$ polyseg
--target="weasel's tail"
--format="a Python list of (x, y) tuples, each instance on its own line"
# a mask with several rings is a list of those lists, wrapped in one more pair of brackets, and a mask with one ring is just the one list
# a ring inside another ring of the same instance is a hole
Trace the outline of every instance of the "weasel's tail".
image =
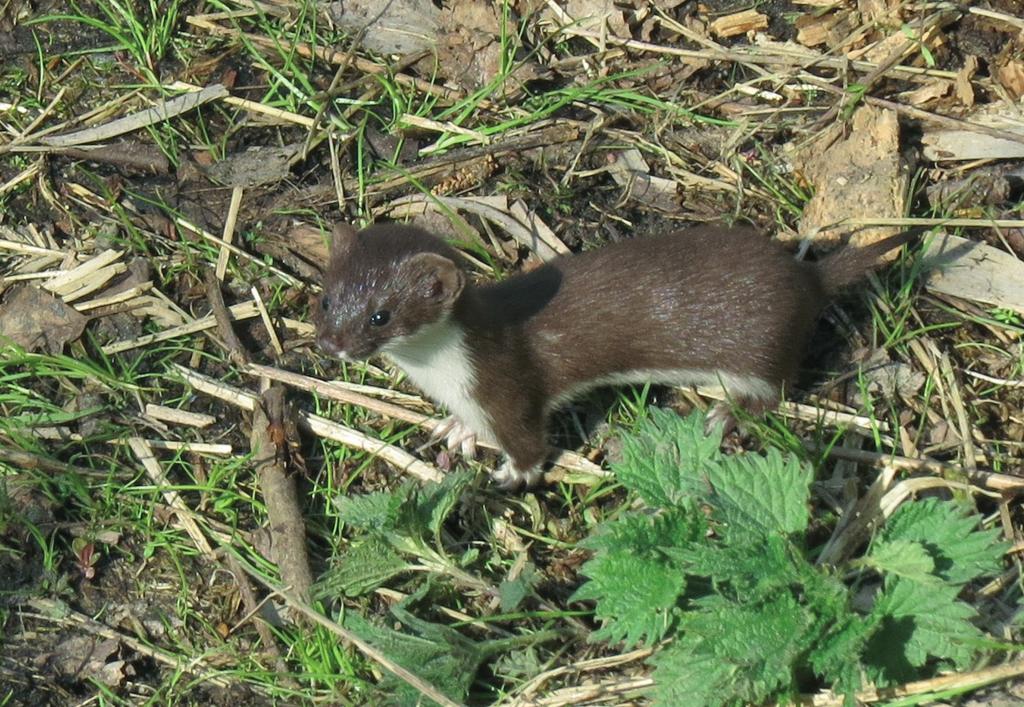
[(918, 226), (886, 238), (864, 247), (845, 247), (819, 261), (817, 265), (820, 281), (827, 294), (832, 295), (862, 279), (874, 267), (881, 256), (888, 252), (914, 240), (921, 234), (930, 230), (931, 226)]

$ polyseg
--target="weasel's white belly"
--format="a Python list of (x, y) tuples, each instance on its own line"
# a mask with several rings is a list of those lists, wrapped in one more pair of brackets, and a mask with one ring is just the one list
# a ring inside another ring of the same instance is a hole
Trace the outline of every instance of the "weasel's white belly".
[(475, 372), (464, 339), (464, 331), (447, 320), (423, 328), (413, 336), (405, 339), (393, 341), (383, 350), (408, 376), (412, 382), (434, 401), (443, 405), (466, 427), (475, 432), (478, 438), (491, 442), (496, 442), (490, 418), (475, 400), (472, 394), (476, 384)]
[(778, 392), (772, 384), (758, 377), (734, 374), (723, 371), (700, 369), (638, 369), (612, 374), (580, 384), (560, 394), (551, 403), (548, 409), (554, 409), (586, 391), (602, 386), (650, 383), (673, 386), (684, 386), (721, 387), (731, 396), (770, 400), (777, 396)]

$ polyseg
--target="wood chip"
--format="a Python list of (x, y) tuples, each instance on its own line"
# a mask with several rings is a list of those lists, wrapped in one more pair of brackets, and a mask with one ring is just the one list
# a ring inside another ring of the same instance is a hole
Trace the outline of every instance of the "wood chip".
[(113, 277), (126, 269), (122, 264), (119, 270), (110, 267), (124, 255), (123, 251), (108, 249), (81, 264), (54, 277), (42, 284), (44, 288), (56, 295), (64, 297), (73, 292), (79, 292), (86, 289), (92, 291), (101, 287)]
[(200, 454), (208, 454), (218, 456), (230, 456), (233, 452), (233, 447), (229, 444), (221, 444), (189, 442), (169, 440), (147, 440), (147, 444), (153, 449), (180, 452), (186, 452)]
[(66, 146), (100, 142), (116, 136), (153, 125), (189, 111), (207, 102), (228, 96), (228, 89), (220, 84), (213, 84), (197, 92), (185, 94), (162, 102), (153, 107), (109, 122), (105, 124), (62, 135), (41, 137), (39, 143), (52, 146)]
[(230, 256), (230, 251), (228, 247), (232, 244), (239, 211), (244, 190), (240, 185), (233, 187), (227, 218), (225, 220), (222, 236), (225, 245), (221, 246), (218, 256), (215, 271), (217, 279), (223, 281)]
[(1013, 59), (1009, 59), (1004, 63), (997, 67), (995, 71), (995, 77), (999, 82), (1015, 100), (1024, 96), (1024, 61)]
[(798, 30), (797, 41), (806, 46), (826, 45), (831, 49), (839, 50), (855, 30), (858, 24), (859, 16), (849, 10), (842, 10), (819, 16), (808, 14), (802, 16), (796, 20), (795, 25)]
[(754, 31), (762, 31), (768, 29), (768, 16), (751, 9), (718, 18), (710, 23), (710, 29), (713, 34), (719, 37), (726, 38), (741, 35)]
[(964, 65), (957, 75), (954, 86), (957, 97), (963, 105), (969, 108), (974, 106), (975, 98), (974, 90), (971, 81), (979, 66), (979, 58), (973, 55), (969, 55), (965, 58)]
[(838, 22), (838, 16), (834, 12), (824, 15), (818, 16), (811, 14), (806, 14), (799, 17), (794, 24), (797, 29), (797, 41), (804, 46), (812, 47), (825, 44), (829, 37), (831, 28)]
[(922, 106), (932, 101), (945, 96), (950, 92), (952, 85), (948, 80), (938, 79), (933, 79), (926, 82), (914, 90), (901, 93), (899, 97), (902, 101), (915, 106)]
[(607, 168), (614, 181), (626, 190), (626, 198), (661, 211), (674, 211), (678, 209), (677, 183), (673, 180), (652, 175), (649, 167), (638, 149), (632, 148), (619, 152), (610, 154), (609, 159), (614, 158)]
[[(800, 225), (800, 234), (820, 234), (823, 241), (838, 241), (844, 231), (851, 230), (842, 222), (868, 214), (879, 217), (896, 217), (905, 213), (904, 202), (909, 174), (903, 161), (899, 140), (900, 130), (895, 112), (865, 106), (857, 110), (853, 117), (851, 133), (844, 139), (836, 140), (826, 150), (814, 143), (804, 154), (798, 167), (814, 188), (814, 195), (806, 207)], [(859, 231), (852, 240), (853, 246), (861, 246), (896, 232), (894, 228), (875, 227)]]
[(257, 288), (253, 286), (250, 292), (257, 307), (266, 332), (276, 355), (280, 357), (284, 355), (284, 351), (279, 338), (275, 330), (268, 311), (266, 308)]
[(136, 285), (112, 295), (107, 295), (83, 302), (79, 302), (74, 305), (75, 309), (81, 312), (85, 312), (94, 309), (105, 307), (134, 299), (153, 288), (153, 283), (149, 281), (143, 283)]
[[(106, 354), (116, 353), (151, 344), (156, 342), (184, 336), (216, 327), (218, 323), (212, 314), (201, 319), (154, 334), (148, 335), (125, 341), (118, 342), (104, 346), (101, 350)], [(244, 302), (227, 308), (233, 321), (238, 321), (260, 316), (258, 308), (254, 302)]]
[(925, 124), (921, 139), (925, 158), (934, 161), (994, 159), (1015, 159), (1024, 158), (1024, 122), (1017, 113), (1017, 107), (1000, 104), (979, 110), (964, 119), (969, 123), (996, 129), (1007, 134), (1007, 139), (980, 132)]
[(926, 287), (931, 291), (981, 303), (985, 305), (1013, 310), (1024, 315), (1024, 262), (1013, 255), (988, 245), (951, 235), (935, 236), (927, 253), (925, 262), (931, 269), (926, 280)]

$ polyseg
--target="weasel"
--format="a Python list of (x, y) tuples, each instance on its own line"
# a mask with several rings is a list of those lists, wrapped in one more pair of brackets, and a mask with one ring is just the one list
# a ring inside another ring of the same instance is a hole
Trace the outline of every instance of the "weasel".
[(913, 239), (922, 229), (903, 232), (863, 248), (847, 247), (814, 263), (795, 260), (785, 249), (748, 228), (697, 226), (666, 236), (633, 239), (577, 255), (560, 256), (532, 270), (493, 284), (470, 284), (455, 250), (427, 231), (407, 225), (383, 224), (357, 231), (348, 225), (336, 225), (323, 294), (315, 315), (319, 348), (331, 355), (355, 361), (381, 352), (389, 356), (424, 393), (443, 405), (471, 432), (500, 446), (510, 459), (492, 475), (505, 488), (536, 483), (548, 453), (544, 430), (549, 412), (581, 392), (601, 385), (642, 382), (676, 385), (722, 385), (733, 401), (755, 411), (774, 407), (794, 375), (806, 343), (828, 298), (863, 277), (883, 254)]

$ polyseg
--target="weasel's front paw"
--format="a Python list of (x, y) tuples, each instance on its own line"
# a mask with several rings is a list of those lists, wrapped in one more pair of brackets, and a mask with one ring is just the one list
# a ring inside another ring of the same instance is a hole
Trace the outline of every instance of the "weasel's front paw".
[(427, 442), (421, 449), (444, 439), (449, 452), (461, 452), (464, 457), (473, 458), (476, 454), (476, 433), (464, 425), (453, 416), (449, 416), (438, 425), (432, 432)]
[(496, 486), (505, 491), (516, 491), (533, 486), (539, 481), (544, 472), (539, 465), (526, 470), (518, 470), (510, 460), (506, 460), (503, 464), (492, 472), (491, 477)]

